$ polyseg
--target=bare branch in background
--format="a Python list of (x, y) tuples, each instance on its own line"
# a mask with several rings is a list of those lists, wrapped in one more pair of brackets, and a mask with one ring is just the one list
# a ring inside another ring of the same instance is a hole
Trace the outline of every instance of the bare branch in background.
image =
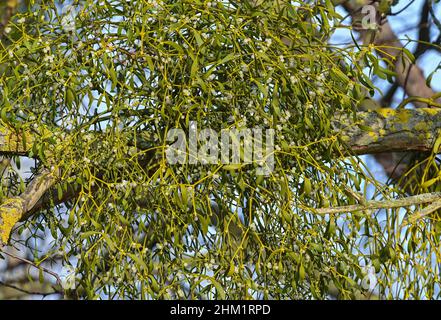
[[(365, 45), (371, 44), (375, 46), (376, 52), (384, 59), (391, 62), (395, 69), (397, 83), (402, 87), (409, 97), (418, 97), (430, 99), (436, 95), (436, 92), (426, 84), (426, 80), (422, 70), (417, 65), (413, 63), (403, 50), (403, 45), (395, 34), (386, 18), (382, 20), (380, 25), (373, 38), (370, 36), (373, 31), (359, 26), (364, 16), (361, 11), (362, 6), (371, 4), (370, 0), (363, 1), (347, 1), (343, 3), (344, 8), (351, 14), (354, 29), (360, 33), (363, 39)], [(414, 103), (416, 107), (426, 107), (431, 105), (416, 100)], [(372, 5), (378, 6), (378, 3), (373, 3)]]

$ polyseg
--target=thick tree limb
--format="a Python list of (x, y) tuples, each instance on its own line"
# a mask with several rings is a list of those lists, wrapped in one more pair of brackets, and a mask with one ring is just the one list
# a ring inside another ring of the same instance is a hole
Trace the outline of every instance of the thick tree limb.
[(7, 199), (0, 207), (0, 247), (6, 244), (9, 239), (12, 230), (16, 223), (22, 219), (34, 206), (49, 189), (53, 186), (57, 179), (57, 175), (44, 168), (31, 182), (20, 196)]
[[(427, 84), (422, 70), (415, 64), (414, 64), (404, 52), (402, 43), (394, 33), (386, 18), (382, 17), (377, 9), (376, 21), (379, 27), (378, 30), (371, 30), (363, 28), (361, 24), (363, 17), (361, 9), (366, 5), (374, 5), (378, 10), (378, 1), (366, 0), (334, 0), (334, 3), (342, 5), (348, 12), (352, 18), (353, 29), (359, 32), (365, 45), (373, 44), (376, 51), (380, 56), (391, 62), (394, 68), (396, 74), (395, 85), (387, 96), (383, 98), (383, 103), (389, 104), (398, 86), (402, 87), (407, 95), (412, 98), (417, 97), (428, 99), (434, 97), (435, 93)], [(390, 150), (385, 152), (376, 154), (375, 158), (383, 168), (386, 174), (393, 180), (402, 182), (402, 185), (406, 185), (405, 181), (401, 179), (412, 163), (412, 159), (417, 158), (419, 155), (411, 152), (389, 152), (394, 150)], [(427, 23), (427, 4), (431, 5), (429, 0), (423, 8), (421, 22), (422, 24)], [(420, 35), (420, 40), (427, 40), (427, 26), (421, 25)], [(431, 106), (433, 105), (424, 101), (412, 101), (417, 108)], [(416, 51), (417, 57), (426, 49), (425, 45), (420, 43)], [(440, 102), (440, 98), (433, 102)]]
[(336, 117), (333, 122), (334, 126), (341, 134), (342, 140), (345, 141), (352, 152), (359, 155), (366, 154), (372, 154), (391, 151), (431, 151), (435, 140), (438, 136), (438, 132), (441, 128), (441, 109), (433, 109), (429, 108), (396, 110), (394, 109), (385, 108), (374, 111), (362, 112), (357, 113), (357, 117), (361, 120), (356, 124), (349, 115), (341, 115)]

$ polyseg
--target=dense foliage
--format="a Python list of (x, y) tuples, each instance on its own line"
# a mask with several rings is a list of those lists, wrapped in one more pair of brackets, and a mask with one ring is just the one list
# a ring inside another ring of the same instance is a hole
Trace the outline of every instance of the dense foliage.
[[(433, 254), (438, 242), (436, 234), (419, 248), (412, 239), (419, 237), (421, 230), (410, 228), (406, 234), (398, 232), (400, 211), (356, 212), (335, 216), (315, 214), (314, 208), (358, 203), (363, 198), (397, 196), (394, 191), (373, 179), (358, 157), (345, 157), (346, 149), (331, 125), (331, 118), (337, 114), (352, 115), (355, 123), (357, 106), (365, 91), (373, 90), (368, 75), (360, 68), (372, 66), (377, 73), (384, 72), (368, 49), (333, 47), (325, 44), (341, 20), (330, 1), (238, 1), (228, 0), (138, 1), (110, 0), (106, 1), (76, 1), (70, 5), (51, 1), (31, 1), (28, 9), (14, 17), (0, 51), (1, 120), (17, 130), (29, 130), (37, 136), (31, 154), (36, 160), (34, 172), (42, 165), (62, 173), (54, 204), (67, 195), (76, 194), (62, 205), (54, 206), (26, 221), (18, 231), (32, 230), (30, 241), (50, 238), (41, 250), (34, 253), (37, 263), (61, 253), (65, 265), (73, 265), (76, 277), (75, 290), (70, 294), (93, 298), (325, 298), (333, 286), (347, 299), (366, 291), (366, 266), (374, 266), (378, 280), (376, 291), (393, 296), (398, 294), (412, 295), (425, 285), (429, 296), (434, 294)], [(223, 129), (260, 128), (275, 130), (274, 169), (266, 176), (255, 173), (260, 164), (170, 164), (166, 157), (168, 130), (178, 127), (189, 133), (190, 122), (196, 122), (199, 128)], [(18, 174), (10, 172), (3, 194), (18, 193), (25, 187)], [(419, 270), (418, 256), (426, 269)], [(414, 260), (412, 275), (409, 258)]]

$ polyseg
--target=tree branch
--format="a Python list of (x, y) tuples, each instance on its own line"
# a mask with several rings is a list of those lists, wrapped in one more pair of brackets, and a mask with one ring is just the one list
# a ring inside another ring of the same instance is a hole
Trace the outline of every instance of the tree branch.
[(2, 281), (0, 281), (0, 286), (3, 286), (7, 288), (13, 289), (13, 291), (17, 291), (22, 294), (17, 295), (12, 292), (6, 292), (6, 294), (0, 290), (0, 298), (4, 299), (19, 298), (20, 296), (39, 295), (45, 297), (49, 295), (57, 294), (61, 294), (60, 292), (52, 290), (52, 286), (47, 283), (40, 284), (38, 281), (34, 282), (30, 282), (25, 285), (26, 287), (30, 287), (29, 289), (20, 287), (16, 285)]
[(438, 200), (432, 203), (423, 209), (419, 211), (418, 211), (410, 216), (403, 222), (403, 226), (406, 225), (415, 223), (416, 221), (421, 219), (440, 209), (441, 207), (441, 199)]
[(438, 132), (441, 128), (441, 109), (433, 109), (429, 108), (394, 110), (394, 109), (384, 108), (373, 111), (363, 112), (358, 112), (356, 116), (360, 119), (356, 124), (351, 116), (345, 115), (336, 116), (333, 122), (334, 127), (341, 135), (342, 140), (346, 143), (351, 152), (358, 155), (367, 154), (372, 154), (393, 151), (431, 151), (433, 147), (434, 142), (438, 136)]
[[(441, 109), (424, 108), (416, 109), (403, 109), (397, 110), (385, 108), (373, 111), (357, 112), (358, 121), (354, 123), (354, 119), (349, 115), (336, 115), (332, 122), (335, 131), (346, 144), (347, 149), (343, 151), (345, 155), (357, 155), (378, 153), (389, 151), (431, 151), (434, 143), (438, 136), (438, 132), (441, 128)], [(0, 207), (0, 246), (8, 241), (12, 229), (16, 223), (49, 206), (63, 203), (77, 196), (78, 191), (73, 188), (68, 189), (59, 200), (52, 188), (57, 179), (57, 174), (50, 172), (44, 168), (33, 180), (19, 197), (7, 199)], [(26, 132), (19, 135), (10, 130), (6, 131), (0, 127), (0, 152), (12, 154), (22, 154), (27, 152), (29, 147), (24, 148), (20, 140), (25, 134), (28, 140), (33, 141), (32, 136)]]
[(54, 173), (46, 169), (42, 169), (39, 174), (35, 177), (20, 196), (7, 199), (0, 207), (0, 248), (8, 242), (12, 230), (16, 223), (22, 219), (35, 205), (48, 190), (53, 186), (57, 179), (57, 175)]
[(322, 215), (343, 213), (350, 212), (368, 210), (376, 209), (397, 208), (423, 204), (428, 203), (436, 203), (440, 201), (441, 197), (441, 192), (437, 192), (433, 193), (429, 193), (406, 197), (405, 198), (386, 200), (380, 200), (382, 201), (375, 200), (367, 201), (363, 204), (359, 204), (344, 206), (337, 207), (321, 208), (317, 209), (309, 208), (308, 209), (317, 214)]
[[(421, 69), (410, 60), (408, 56), (404, 53), (402, 44), (393, 31), (387, 19), (382, 20), (378, 31), (374, 33), (373, 40), (371, 36), (372, 30), (366, 29), (360, 26), (361, 22), (364, 17), (360, 9), (366, 5), (373, 5), (378, 8), (378, 3), (374, 3), (370, 0), (355, 1), (351, 0), (342, 2), (343, 7), (348, 11), (352, 18), (353, 29), (360, 32), (365, 45), (374, 44), (377, 52), (380, 56), (394, 65), (397, 83), (402, 87), (409, 97), (420, 97), (429, 99), (435, 96), (436, 92), (426, 84), (426, 79)], [(419, 101), (413, 103), (418, 107), (424, 107), (431, 106), (426, 103)], [(377, 12), (379, 18), (381, 13)], [(436, 101), (440, 102), (440, 98)]]

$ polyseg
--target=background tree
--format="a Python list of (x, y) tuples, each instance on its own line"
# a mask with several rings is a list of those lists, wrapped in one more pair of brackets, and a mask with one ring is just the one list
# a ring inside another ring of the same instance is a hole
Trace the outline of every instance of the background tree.
[[(7, 1), (2, 12), (0, 62), (1, 113), (0, 150), (4, 159), (0, 211), (0, 244), (5, 255), (15, 257), (35, 271), (43, 284), (39, 291), (75, 298), (325, 298), (331, 295), (341, 298), (437, 298), (440, 293), (439, 280), (440, 200), (437, 155), (440, 144), (440, 98), (429, 86), (435, 72), (426, 78), (415, 63), (417, 57), (440, 47), (438, 20), (435, 1), (424, 1), (419, 46), (414, 54), (404, 47), (387, 22), (387, 14), (399, 15), (391, 1), (105, 1), (31, 2)], [(259, 163), (238, 165), (210, 164), (171, 165), (166, 159), (167, 133), (177, 127), (188, 133), (191, 120), (201, 128), (221, 129), (262, 128), (275, 130), (274, 170), (267, 176), (258, 175)], [(349, 46), (331, 44), (330, 38), (345, 27), (345, 18), (336, 11), (337, 4), (345, 8), (362, 40)], [(386, 107), (371, 111), (365, 102), (379, 92), (373, 80), (380, 78), (391, 81), (392, 87), (379, 103)], [(375, 154), (393, 180), (383, 184), (366, 166), (364, 154)], [(74, 278), (63, 284), (51, 263), (71, 268)], [(399, 86), (408, 94), (394, 110), (392, 100)], [(369, 29), (364, 26), (365, 6), (375, 10)], [(12, 247), (29, 249), (26, 258), (10, 251)], [(16, 290), (17, 284), (2, 280), (2, 284)], [(32, 294), (37, 289), (20, 287)]]

